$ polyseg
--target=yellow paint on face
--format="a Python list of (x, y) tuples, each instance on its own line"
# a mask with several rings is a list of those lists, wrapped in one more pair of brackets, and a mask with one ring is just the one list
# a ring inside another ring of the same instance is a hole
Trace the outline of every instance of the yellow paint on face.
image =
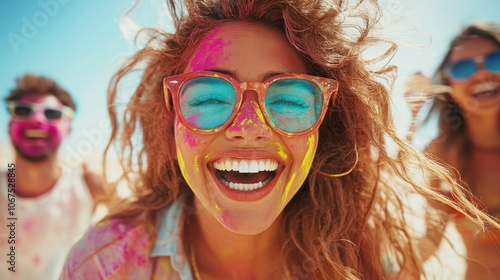
[(285, 149), (281, 143), (278, 142), (276, 143), (278, 147), (278, 153), (280, 157), (284, 160), (286, 160), (288, 158), (288, 154), (286, 153)]
[(239, 124), (239, 126), (243, 126), (250, 125), (254, 123), (251, 119), (246, 119), (242, 120)]
[(186, 169), (185, 171), (185, 162), (182, 156), (182, 154), (179, 148), (177, 146), (176, 150), (178, 161), (181, 172), (186, 180), (187, 181), (188, 181)]
[(281, 197), (280, 206), (282, 208), (284, 208), (286, 205), (287, 198), (290, 191), (291, 187), (295, 181), (296, 173), (293, 173), (290, 179), (285, 187), (282, 198)]
[[(307, 141), (307, 150), (304, 156), (301, 166), (300, 171), (302, 171), (300, 174), (299, 181), (302, 181), (310, 169), (314, 158), (315, 139), (315, 135), (311, 134)], [(290, 179), (286, 185), (284, 190), (283, 195), (280, 201), (280, 207), (284, 208), (287, 202), (287, 198), (294, 183), (296, 179), (296, 173), (293, 173), (290, 178)], [(307, 172), (303, 171), (307, 170)]]
[(222, 208), (217, 204), (215, 204), (215, 207), (216, 211), (220, 213), (222, 210)]
[(265, 122), (265, 119), (262, 111), (261, 110), (260, 105), (259, 107), (258, 102), (254, 101), (253, 103), (256, 109), (255, 111), (256, 111), (258, 118), (261, 122)]
[(309, 170), (311, 166), (314, 158), (314, 154), (315, 140), (315, 135), (313, 134), (311, 134), (308, 139), (307, 144), (308, 147), (306, 153), (304, 157), (303, 166), (303, 167), (307, 167)]
[(200, 172), (199, 159), (200, 155), (199, 154), (195, 156), (194, 161), (194, 167), (196, 172)]

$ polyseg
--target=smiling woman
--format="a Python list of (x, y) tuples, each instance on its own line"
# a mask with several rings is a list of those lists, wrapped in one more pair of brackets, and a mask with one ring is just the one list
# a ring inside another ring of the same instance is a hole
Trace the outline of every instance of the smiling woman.
[[(480, 205), (485, 211), (499, 219), (500, 215), (500, 137), (500, 24), (491, 22), (489, 23), (474, 23), (467, 26), (453, 40), (437, 71), (435, 81), (438, 87), (444, 86), (449, 90), (430, 96), (432, 107), (425, 121), (429, 121), (432, 115), (439, 115), (439, 134), (425, 150), (459, 171), (463, 180), (462, 184), (472, 192), (471, 200)], [(478, 233), (474, 227), (470, 227), (470, 223), (467, 217), (460, 215), (448, 207), (431, 200), (432, 205), (444, 211), (444, 216), (451, 224), (455, 224), (465, 243), (467, 256), (466, 279), (495, 279), (500, 272), (500, 252), (498, 248), (500, 237), (500, 230), (494, 228)], [(444, 184), (435, 178), (431, 183), (433, 187), (453, 198)], [(431, 231), (427, 232), (431, 240), (441, 241), (441, 231)]]
[[(414, 247), (404, 217), (403, 196), (412, 189), (465, 213), (480, 226), (486, 221), (497, 227), (496, 223), (466, 200), (458, 185), (442, 167), (409, 147), (396, 134), (390, 116), (389, 91), (380, 81), (389, 77), (394, 68), (385, 68), (375, 72), (361, 55), (368, 45), (380, 41), (370, 33), (381, 16), (377, 1), (286, 1), (246, 0), (196, 1), (186, 0), (183, 7), (175, 6), (173, 1), (167, 1), (176, 29), (174, 35), (151, 30), (152, 41), (120, 69), (110, 86), (109, 105), (113, 127), (111, 144), (119, 144), (130, 185), (136, 190), (134, 199), (117, 208), (74, 247), (66, 263), (62, 279), (384, 279), (395, 276), (417, 279), (423, 275), (422, 263)], [(138, 66), (145, 66), (142, 79), (127, 107), (122, 124), (115, 111), (120, 82)], [(454, 203), (411, 177), (410, 166), (448, 182), (459, 203)], [(404, 162), (390, 157), (386, 147), (388, 137), (398, 145)], [(131, 140), (136, 131), (142, 136), (142, 146), (136, 147)], [(139, 163), (138, 174), (131, 174), (135, 163)]]

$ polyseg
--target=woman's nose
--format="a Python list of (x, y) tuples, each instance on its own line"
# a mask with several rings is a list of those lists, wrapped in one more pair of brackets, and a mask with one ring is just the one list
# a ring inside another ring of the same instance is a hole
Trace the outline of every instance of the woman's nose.
[(241, 106), (237, 115), (230, 126), (226, 130), (226, 136), (231, 139), (243, 140), (251, 142), (257, 141), (265, 139), (270, 139), (272, 132), (270, 127), (267, 123), (257, 100), (257, 95), (255, 91), (249, 92), (247, 91), (245, 95)]

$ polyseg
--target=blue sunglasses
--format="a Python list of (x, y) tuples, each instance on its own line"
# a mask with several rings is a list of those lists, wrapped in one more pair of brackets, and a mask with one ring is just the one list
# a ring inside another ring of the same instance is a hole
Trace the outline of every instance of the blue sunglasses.
[(470, 78), (478, 69), (478, 65), (481, 64), (486, 69), (494, 73), (500, 73), (500, 50), (498, 50), (488, 54), (467, 59), (460, 60), (454, 63), (447, 66), (447, 72), (450, 78), (457, 80), (464, 80)]

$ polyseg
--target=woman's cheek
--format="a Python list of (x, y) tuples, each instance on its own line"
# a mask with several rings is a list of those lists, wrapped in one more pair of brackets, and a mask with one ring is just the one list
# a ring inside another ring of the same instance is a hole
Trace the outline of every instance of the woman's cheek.
[(187, 128), (177, 121), (176, 123), (175, 134), (178, 161), (182, 172), (186, 180), (190, 181), (192, 171), (199, 172), (200, 170), (201, 162), (203, 159), (201, 156), (204, 150), (205, 150), (206, 142), (201, 134), (194, 132)]
[(314, 133), (306, 137), (301, 137), (293, 140), (287, 143), (291, 150), (292, 156), (294, 160), (292, 170), (288, 181), (285, 186), (280, 202), (281, 207), (284, 208), (302, 185), (306, 178), (311, 168), (317, 147), (317, 138), (318, 134)]

